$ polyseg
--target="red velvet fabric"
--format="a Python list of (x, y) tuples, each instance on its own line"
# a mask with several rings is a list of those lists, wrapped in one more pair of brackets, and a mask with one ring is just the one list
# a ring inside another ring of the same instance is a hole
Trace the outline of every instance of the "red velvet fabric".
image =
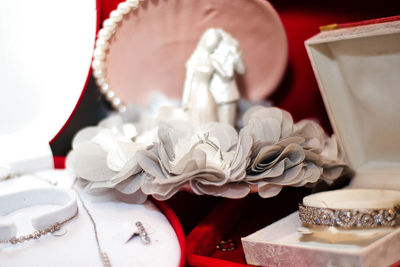
[(213, 267), (244, 267), (249, 265), (247, 265), (238, 263), (230, 261), (207, 257), (193, 254), (189, 254), (187, 259), (189, 267), (190, 266)]
[(182, 227), (177, 216), (175, 214), (171, 207), (164, 202), (159, 201), (153, 198), (152, 197), (152, 201), (166, 217), (174, 229), (178, 239), (180, 247), (181, 255), (179, 266), (182, 267), (186, 266), (186, 246), (185, 235), (183, 231)]
[(55, 169), (64, 169), (65, 167), (65, 157), (59, 156), (55, 156), (53, 157), (54, 165)]
[(332, 131), (330, 125), (319, 90), (304, 45), (304, 41), (319, 32), (319, 26), (335, 23), (346, 23), (375, 18), (397, 15), (400, 10), (400, 1), (388, 1), (383, 5), (377, 2), (359, 1), (361, 0), (349, 1), (340, 0), (332, 1), (298, 1), (282, 0), (280, 1), (271, 1), (276, 8), (281, 18), (288, 37), (289, 47), (289, 59), (287, 72), (280, 86), (276, 92), (271, 98), (277, 106), (287, 110), (292, 114), (295, 120), (299, 120), (305, 118), (316, 118), (328, 132)]
[[(305, 195), (309, 194), (312, 190), (304, 188), (285, 188), (277, 197), (268, 199), (262, 199), (256, 194), (251, 195), (243, 199), (238, 200), (215, 198), (219, 200), (214, 209), (188, 234), (186, 239), (188, 256), (187, 261), (190, 266), (200, 266), (198, 267), (212, 266), (214, 259), (229, 261), (246, 265), (243, 249), (241, 242), (241, 237), (246, 236), (283, 217), (291, 213), (297, 209), (297, 205)], [(222, 240), (232, 239), (236, 245), (236, 249), (231, 251), (220, 251), (215, 246)], [(185, 219), (185, 214), (180, 214), (178, 210), (177, 215), (181, 218)], [(204, 257), (193, 257), (200, 255)]]
[(209, 215), (199, 223), (191, 233), (187, 237), (187, 252), (190, 254), (211, 255), (215, 249), (215, 244), (217, 244), (230, 233), (231, 227), (233, 225), (238, 221), (244, 207), (245, 199), (237, 200), (232, 200), (226, 199), (221, 201)]

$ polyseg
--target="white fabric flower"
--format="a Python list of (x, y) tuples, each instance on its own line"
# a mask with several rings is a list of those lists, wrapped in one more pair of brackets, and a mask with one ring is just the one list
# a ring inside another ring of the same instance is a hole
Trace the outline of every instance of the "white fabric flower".
[(112, 116), (103, 121), (96, 127), (88, 127), (78, 132), (73, 141), (72, 146), (73, 150), (67, 155), (67, 168), (73, 171), (76, 176), (88, 181), (88, 190), (111, 188), (115, 188), (123, 193), (137, 193), (137, 197), (140, 202), (145, 200), (145, 195), (139, 190), (141, 185), (140, 179), (135, 179), (136, 186), (130, 184), (128, 189), (119, 184), (129, 178), (139, 173), (142, 169), (138, 165), (134, 156), (138, 150), (146, 149), (150, 144), (132, 142), (132, 138), (135, 138), (138, 134), (133, 124), (127, 123), (124, 124), (121, 116)]

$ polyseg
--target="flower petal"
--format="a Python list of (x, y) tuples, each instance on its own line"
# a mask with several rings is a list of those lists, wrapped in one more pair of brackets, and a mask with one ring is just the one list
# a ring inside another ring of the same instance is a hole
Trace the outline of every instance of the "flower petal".
[(106, 160), (107, 154), (99, 145), (92, 143), (82, 143), (75, 149), (69, 153), (68, 157), (68, 163), (67, 168), (73, 171), (75, 175), (86, 180), (91, 181), (103, 181), (107, 180), (112, 177), (117, 173), (108, 168), (106, 164)]
[(203, 131), (208, 133), (211, 140), (211, 138), (213, 138), (217, 140), (219, 144), (219, 149), (224, 152), (229, 150), (238, 143), (238, 134), (237, 132), (230, 124), (218, 122), (214, 122), (208, 124), (204, 126)]
[(261, 197), (266, 198), (268, 198), (276, 196), (282, 190), (282, 186), (265, 183), (260, 182), (258, 185), (258, 193)]
[(133, 194), (139, 190), (143, 183), (143, 175), (139, 174), (138, 175), (132, 176), (129, 178), (117, 184), (114, 188), (122, 193), (127, 194)]
[(72, 143), (72, 147), (73, 149), (78, 148), (76, 147), (82, 143), (83, 143), (91, 141), (93, 137), (97, 135), (99, 131), (99, 129), (100, 128), (92, 126), (94, 127), (87, 127), (77, 132), (77, 133), (74, 137)]
[(205, 194), (222, 197), (231, 198), (235, 199), (244, 197), (250, 193), (250, 188), (248, 184), (242, 183), (230, 183), (218, 186), (212, 185), (205, 185), (196, 181), (197, 180), (193, 180), (190, 184), (193, 191), (195, 193), (199, 195)]

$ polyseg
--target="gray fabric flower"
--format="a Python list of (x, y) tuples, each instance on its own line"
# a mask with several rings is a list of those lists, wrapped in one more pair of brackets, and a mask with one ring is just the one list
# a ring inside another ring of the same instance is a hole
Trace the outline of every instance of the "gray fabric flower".
[(159, 143), (154, 146), (152, 150), (138, 152), (137, 161), (148, 177), (142, 188), (143, 192), (161, 200), (169, 198), (184, 186), (189, 186), (194, 193), (237, 198), (243, 197), (250, 192), (249, 186), (244, 180), (246, 173), (246, 168), (253, 139), (247, 136), (239, 138), (235, 129), (226, 123), (211, 123), (201, 129), (183, 130), (171, 127), (165, 128), (160, 128), (158, 133)]
[(250, 162), (247, 168), (247, 175), (246, 179), (249, 183), (257, 185), (259, 195), (263, 197), (271, 197), (277, 195), (284, 186), (302, 186), (317, 182), (320, 177), (328, 182), (331, 182), (338, 178), (343, 172), (345, 165), (337, 156), (342, 156), (339, 152), (335, 137), (329, 138), (318, 124), (310, 120), (305, 120), (294, 124), (291, 115), (286, 111), (276, 108), (268, 108), (259, 106), (249, 109), (244, 116), (244, 127), (241, 131), (241, 134), (251, 136), (253, 140), (253, 144)]
[(244, 197), (255, 188), (262, 197), (272, 197), (279, 193), (284, 186), (301, 186), (313, 184), (321, 179), (329, 184), (336, 180), (347, 168), (334, 136), (328, 137), (318, 124), (309, 120), (304, 120), (295, 124), (290, 114), (278, 108), (258, 106), (251, 107), (240, 118), (244, 126), (239, 132), (228, 124), (216, 122), (210, 123), (198, 128), (192, 125), (180, 114), (181, 110), (171, 107), (165, 106), (156, 110), (157, 116), (136, 109), (122, 116), (112, 116), (104, 120), (95, 127), (88, 127), (78, 132), (73, 141), (73, 149), (67, 157), (67, 168), (73, 171), (75, 175), (87, 181), (87, 188), (92, 191), (97, 190), (111, 189), (129, 197), (130, 201), (138, 203), (144, 202), (149, 194), (160, 200), (167, 199), (183, 188), (189, 188), (193, 193), (236, 198)]

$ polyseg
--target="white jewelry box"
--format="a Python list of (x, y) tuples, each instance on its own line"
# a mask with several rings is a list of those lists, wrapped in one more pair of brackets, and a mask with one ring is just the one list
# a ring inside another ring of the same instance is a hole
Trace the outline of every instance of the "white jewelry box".
[[(350, 184), (351, 188), (400, 189), (400, 106), (398, 102), (400, 98), (400, 36), (400, 21), (386, 22), (345, 28), (322, 32), (306, 41), (305, 45), (334, 131), (350, 165), (355, 171), (355, 176)], [(301, 241), (297, 228), (302, 225), (296, 212), (242, 239), (247, 262), (255, 265), (286, 266), (387, 266), (400, 260), (400, 228), (366, 246), (329, 244)]]
[[(0, 195), (6, 195), (16, 191), (50, 187), (71, 188), (74, 178), (65, 170), (54, 170), (53, 157), (49, 143), (62, 129), (73, 112), (89, 79), (92, 57), (100, 16), (98, 0), (82, 1), (43, 0), (35, 1), (0, 1), (0, 158)], [(113, 266), (178, 266), (181, 258), (179, 243), (173, 228), (164, 214), (150, 201), (142, 205), (122, 203), (109, 194), (92, 196), (82, 193), (82, 198), (97, 226), (98, 237), (102, 248), (107, 252)], [(53, 236), (49, 235), (17, 245), (0, 244), (0, 265), (9, 266), (103, 266), (96, 244), (95, 232), (88, 214), (78, 200), (79, 210), (78, 216), (65, 225), (65, 232)], [(33, 231), (30, 218), (55, 208), (41, 205), (0, 216), (0, 222), (16, 222), (18, 227), (17, 237)], [(124, 244), (136, 230), (135, 221), (143, 221), (152, 242), (148, 245), (143, 245), (139, 238)], [(15, 175), (20, 177), (3, 180), (9, 175)], [(56, 187), (48, 182), (57, 183)]]

